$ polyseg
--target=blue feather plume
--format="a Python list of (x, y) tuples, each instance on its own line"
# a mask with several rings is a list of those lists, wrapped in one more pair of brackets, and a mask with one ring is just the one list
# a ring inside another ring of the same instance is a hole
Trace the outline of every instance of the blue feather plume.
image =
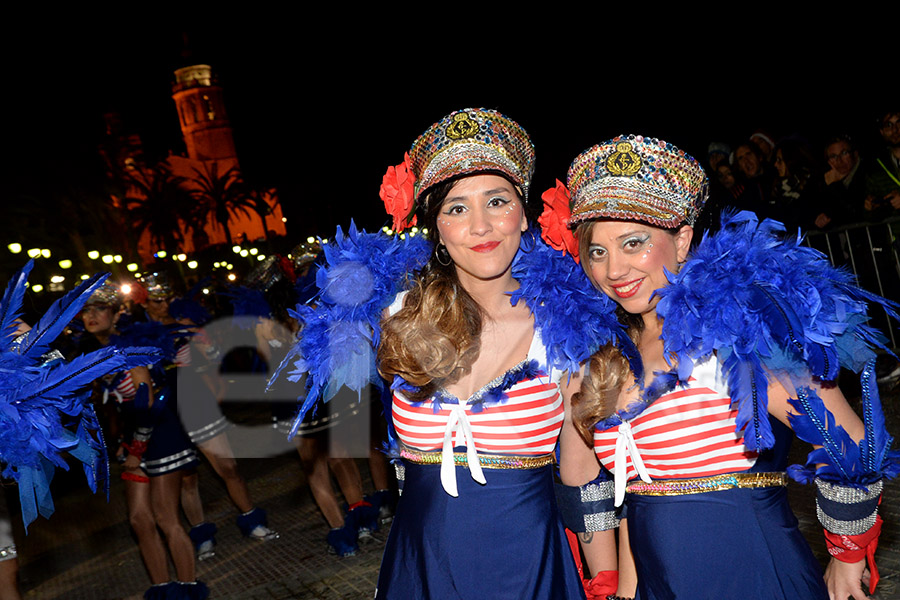
[(98, 273), (83, 282), (60, 299), (56, 300), (33, 328), (28, 332), (19, 346), (18, 352), (23, 355), (37, 358), (46, 352), (50, 345), (76, 316), (90, 297), (106, 280), (111, 275), (108, 273)]
[(4, 339), (2, 345), (4, 349), (9, 341), (6, 338), (14, 334), (16, 328), (15, 321), (21, 314), (21, 309), (27, 287), (27, 279), (34, 265), (34, 260), (29, 260), (23, 268), (9, 281), (3, 297), (0, 301), (0, 334)]

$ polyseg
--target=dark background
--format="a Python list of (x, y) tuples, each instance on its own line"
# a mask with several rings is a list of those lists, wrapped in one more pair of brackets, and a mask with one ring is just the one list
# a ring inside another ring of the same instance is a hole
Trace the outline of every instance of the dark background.
[[(887, 101), (897, 101), (896, 52), (880, 54), (877, 33), (862, 42), (826, 31), (814, 38), (798, 29), (779, 29), (773, 20), (739, 34), (730, 22), (691, 23), (652, 34), (638, 27), (641, 8), (636, 4), (628, 22), (597, 21), (597, 30), (574, 31), (543, 22), (553, 37), (540, 30), (501, 25), (482, 11), (424, 21), (419, 29), (404, 29), (400, 23), (367, 27), (359, 14), (352, 29), (331, 14), (329, 19), (287, 22), (287, 15), (229, 25), (138, 27), (140, 19), (117, 24), (43, 28), (20, 22), (3, 37), (6, 59), (6, 144), (9, 154), (5, 203), (40, 179), (103, 174), (96, 151), (106, 110), (122, 113), (127, 129), (140, 134), (149, 160), (185, 151), (170, 91), (175, 67), (208, 62), (222, 85), (243, 172), (252, 184), (278, 187), (290, 236), (331, 235), (335, 224), (348, 224), (351, 216), (367, 228), (379, 227), (386, 222), (377, 191), (386, 166), (399, 163), (414, 138), (447, 112), (468, 106), (494, 107), (524, 125), (538, 148), (534, 198), (564, 175), (570, 161), (585, 148), (621, 133), (638, 133), (671, 141), (705, 162), (707, 144), (714, 139), (735, 145), (760, 126), (776, 137), (798, 133), (816, 144), (836, 132), (849, 131), (864, 140), (874, 134), (873, 117)], [(867, 31), (849, 24), (857, 40)], [(573, 14), (563, 21), (569, 26), (581, 16)]]

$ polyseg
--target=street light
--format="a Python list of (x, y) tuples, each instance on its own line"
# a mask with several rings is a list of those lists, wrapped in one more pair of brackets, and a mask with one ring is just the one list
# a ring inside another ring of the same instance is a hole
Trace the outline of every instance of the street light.
[(114, 260), (116, 263), (120, 263), (123, 261), (123, 257), (120, 255), (114, 255)]
[(139, 269), (139, 265), (135, 263), (129, 263), (126, 267), (129, 272), (135, 272)]
[(40, 292), (43, 290), (43, 286), (40, 284), (36, 284), (31, 286), (31, 290), (34, 292)]
[(50, 258), (51, 256), (51, 251), (48, 249), (41, 249), (40, 253), (43, 258)]
[(37, 248), (32, 248), (27, 251), (27, 255), (31, 258), (36, 258), (40, 256), (41, 256), (41, 249)]
[(114, 257), (111, 255), (103, 255), (101, 261), (105, 264), (110, 264), (114, 261)]
[(95, 260), (99, 258), (101, 256), (100, 255), (99, 251), (93, 250), (87, 253), (89, 259)]
[(238, 254), (242, 251), (241, 246), (237, 245), (236, 245), (232, 247), (232, 249), (233, 253)]
[(71, 260), (67, 259), (63, 259), (58, 262), (59, 266), (63, 269), (67, 269), (71, 268), (73, 264)]
[(196, 269), (198, 266), (198, 261), (194, 260), (192, 260), (188, 262), (187, 265), (190, 269)]
[(17, 243), (10, 243), (7, 247), (11, 253), (16, 254), (20, 253), (22, 251), (22, 247), (21, 244)]

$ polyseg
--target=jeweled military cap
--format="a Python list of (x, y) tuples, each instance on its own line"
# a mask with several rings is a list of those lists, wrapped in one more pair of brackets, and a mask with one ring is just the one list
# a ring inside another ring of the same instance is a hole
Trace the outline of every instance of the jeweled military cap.
[(293, 248), (290, 254), (294, 269), (299, 270), (315, 261), (322, 251), (321, 245), (318, 241), (314, 240), (311, 242), (302, 242)]
[(93, 292), (85, 304), (85, 306), (90, 305), (102, 305), (115, 307), (121, 304), (121, 298), (118, 286), (107, 280), (97, 289)]
[(668, 142), (643, 136), (629, 135), (618, 137), (588, 149), (574, 160), (568, 172), (568, 188), (572, 200), (571, 215), (568, 224), (572, 227), (583, 221), (603, 218), (642, 221), (662, 228), (674, 228), (683, 223), (692, 225), (708, 197), (708, 179), (698, 161)]
[(415, 178), (415, 200), (420, 202), (422, 193), (434, 185), (457, 176), (488, 171), (501, 173), (522, 188), (522, 193), (526, 199), (534, 168), (534, 147), (526, 132), (519, 124), (496, 111), (482, 108), (470, 108), (453, 112), (434, 124), (414, 142), (409, 152), (409, 158)]
[(147, 297), (151, 300), (160, 300), (172, 297), (174, 293), (167, 276), (163, 273), (148, 273), (140, 278), (141, 282), (147, 290)]

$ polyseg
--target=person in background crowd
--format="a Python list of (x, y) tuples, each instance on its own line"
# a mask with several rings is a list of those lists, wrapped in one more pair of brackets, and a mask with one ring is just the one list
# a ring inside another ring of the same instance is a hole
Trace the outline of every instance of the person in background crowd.
[(821, 185), (818, 178), (813, 176), (815, 161), (805, 144), (794, 138), (785, 138), (776, 145), (774, 155), (774, 165), (777, 175), (773, 192), (775, 203), (782, 214), (782, 220), (789, 230), (798, 226), (805, 230), (814, 229), (823, 229), (832, 221), (828, 213), (835, 212), (821, 205)]
[(710, 142), (708, 149), (708, 164), (711, 171), (715, 172), (719, 165), (728, 163), (729, 158), (731, 154), (731, 150), (729, 146), (722, 142)]
[(865, 210), (871, 214), (870, 220), (881, 220), (897, 214), (900, 209), (900, 112), (885, 112), (879, 121), (879, 131), (883, 145), (879, 149), (875, 159), (875, 163), (867, 173)]
[(767, 163), (771, 165), (774, 161), (774, 151), (776, 145), (771, 135), (761, 129), (757, 129), (750, 137), (749, 140), (757, 147)]
[(860, 220), (863, 215), (862, 210), (865, 198), (865, 176), (861, 168), (861, 162), (859, 154), (853, 141), (848, 135), (839, 135), (828, 140), (825, 147), (825, 156), (829, 169), (824, 175), (825, 191), (828, 205), (835, 207), (835, 212), (831, 216), (839, 220), (834, 225), (852, 223)]
[(745, 189), (735, 203), (736, 207), (753, 211), (763, 218), (767, 217), (782, 218), (780, 212), (774, 204), (772, 194), (773, 176), (766, 163), (763, 155), (755, 143), (748, 141), (737, 146), (734, 153), (734, 162), (743, 178)]

